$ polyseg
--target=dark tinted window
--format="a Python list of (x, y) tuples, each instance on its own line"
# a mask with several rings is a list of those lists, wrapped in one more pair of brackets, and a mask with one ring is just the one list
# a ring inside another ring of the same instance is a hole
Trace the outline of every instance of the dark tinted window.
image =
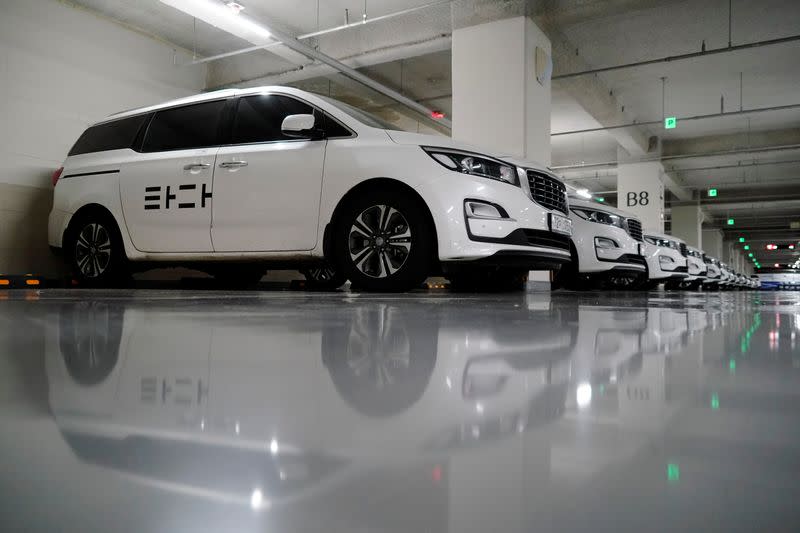
[(323, 126), (327, 137), (349, 137), (353, 135), (352, 132), (327, 114), (322, 114), (323, 118)]
[(209, 147), (219, 144), (219, 133), (222, 111), (225, 105), (225, 100), (215, 101), (175, 108), (157, 112), (150, 125), (144, 142), (143, 151), (150, 152)]
[(293, 139), (282, 134), (281, 126), (285, 117), (296, 114), (313, 114), (314, 110), (310, 105), (290, 97), (278, 95), (259, 95), (240, 98), (232, 131), (231, 143), (236, 144), (273, 141)]
[(89, 128), (83, 133), (69, 152), (69, 156), (117, 149), (130, 148), (140, 128), (148, 117), (147, 114), (103, 123)]

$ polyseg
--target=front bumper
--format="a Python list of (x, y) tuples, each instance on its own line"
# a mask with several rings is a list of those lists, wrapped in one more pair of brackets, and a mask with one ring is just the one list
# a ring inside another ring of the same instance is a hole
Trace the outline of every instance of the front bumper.
[[(651, 245), (647, 245), (646, 252), (646, 258), (648, 267), (649, 279), (661, 281), (674, 280), (684, 280), (689, 276), (687, 260), (676, 250)], [(671, 257), (672, 261), (668, 263), (661, 262), (661, 256)]]
[[(645, 258), (642, 253), (644, 246), (634, 239), (623, 229), (615, 226), (607, 225), (585, 220), (573, 214), (573, 229), (572, 242), (577, 253), (579, 273), (584, 274), (597, 274), (614, 271), (614, 272), (625, 271), (637, 273), (643, 273), (647, 270)], [(598, 246), (602, 242), (605, 246)], [(614, 246), (607, 246), (613, 242)]]
[[(553, 269), (571, 260), (569, 248), (569, 236), (550, 232), (550, 211), (531, 200), (522, 188), (487, 179), (465, 175), (454, 175), (450, 173), (421, 185), (419, 191), (430, 207), (437, 229), (440, 261), (445, 264), (460, 262), (476, 264), (479, 260), (486, 264), (509, 262), (521, 267)], [(503, 211), (503, 218), (467, 218), (464, 206), (466, 200), (473, 200), (499, 206)], [(552, 212), (565, 217), (564, 213)]]

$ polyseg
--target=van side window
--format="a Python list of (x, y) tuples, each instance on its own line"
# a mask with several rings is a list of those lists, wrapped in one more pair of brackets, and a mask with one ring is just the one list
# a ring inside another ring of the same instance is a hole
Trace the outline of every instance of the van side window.
[(308, 104), (283, 95), (256, 95), (240, 98), (235, 116), (231, 138), (231, 144), (240, 144), (286, 140), (293, 139), (282, 135), (281, 126), (285, 117), (296, 114), (314, 114), (314, 109)]
[(222, 113), (226, 100), (218, 100), (158, 111), (153, 118), (147, 131), (143, 146), (143, 152), (154, 152), (198, 148), (202, 148), (219, 145), (219, 132)]
[(139, 130), (149, 116), (147, 114), (112, 121), (90, 127), (78, 139), (68, 154), (70, 156), (112, 150), (131, 148)]

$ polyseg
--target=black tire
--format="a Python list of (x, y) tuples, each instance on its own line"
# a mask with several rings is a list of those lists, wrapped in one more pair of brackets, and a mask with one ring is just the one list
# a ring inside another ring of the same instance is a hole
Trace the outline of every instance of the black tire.
[(649, 280), (641, 284), (640, 290), (646, 290), (648, 291), (657, 289), (658, 286), (661, 282), (657, 280)]
[(333, 267), (326, 264), (300, 270), (305, 277), (306, 281), (306, 287), (311, 290), (318, 290), (322, 291), (329, 290), (337, 290), (347, 281), (346, 277)]
[(131, 278), (120, 232), (116, 222), (110, 214), (98, 210), (86, 212), (79, 215), (71, 222), (64, 243), (65, 258), (69, 268), (79, 285), (91, 287), (115, 287), (127, 284)]
[(411, 290), (419, 287), (429, 274), (435, 250), (435, 231), (427, 214), (427, 208), (421, 201), (405, 191), (390, 188), (382, 190), (370, 190), (349, 201), (343, 206), (334, 226), (331, 247), (335, 269), (352, 282), (353, 286), (365, 291), (398, 292)]
[(222, 288), (238, 290), (251, 288), (255, 287), (267, 272), (264, 266), (256, 264), (221, 264), (209, 269), (208, 273), (214, 277), (217, 282)]
[(476, 268), (446, 275), (454, 292), (519, 292), (526, 288), (529, 270), (525, 269), (496, 267), (498, 268)]

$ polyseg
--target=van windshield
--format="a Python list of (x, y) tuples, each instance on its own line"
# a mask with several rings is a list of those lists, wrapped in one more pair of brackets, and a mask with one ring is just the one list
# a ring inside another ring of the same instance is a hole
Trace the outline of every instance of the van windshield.
[(406, 131), (385, 120), (380, 118), (375, 115), (335, 99), (324, 96), (319, 96), (328, 103), (347, 114), (351, 117), (365, 125), (375, 128), (397, 131)]

